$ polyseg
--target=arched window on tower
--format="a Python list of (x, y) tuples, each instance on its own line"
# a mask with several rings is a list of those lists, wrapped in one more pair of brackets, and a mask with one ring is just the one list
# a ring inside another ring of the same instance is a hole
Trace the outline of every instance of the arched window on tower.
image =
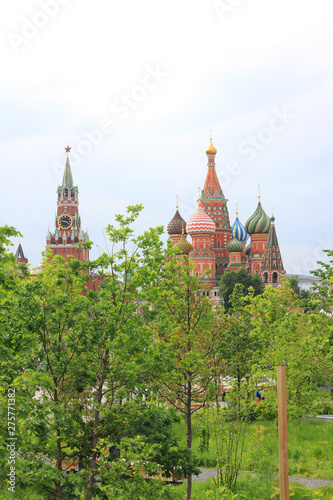
[(74, 243), (78, 243), (79, 241), (79, 239), (76, 235), (74, 238)]
[(55, 237), (51, 237), (50, 244), (53, 244), (54, 246), (55, 242)]
[(68, 190), (66, 187), (64, 190), (64, 197), (68, 197)]
[(58, 240), (58, 244), (63, 244), (63, 238), (60, 236)]
[(67, 238), (67, 244), (71, 244), (72, 243), (71, 238), (69, 235)]
[(273, 272), (273, 283), (277, 283), (278, 281), (278, 274), (277, 272)]
[(73, 187), (71, 190), (71, 198), (74, 199), (75, 197), (75, 190)]

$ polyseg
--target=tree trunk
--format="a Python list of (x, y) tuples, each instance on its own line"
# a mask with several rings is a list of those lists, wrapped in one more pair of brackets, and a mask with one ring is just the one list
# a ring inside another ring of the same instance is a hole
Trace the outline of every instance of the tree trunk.
[[(191, 415), (192, 417), (191, 410), (191, 398), (192, 394), (191, 389), (191, 383), (189, 380), (187, 383), (187, 389), (186, 412), (186, 439), (187, 447), (190, 451), (191, 454), (192, 438), (192, 426)], [(187, 495), (186, 500), (190, 500), (191, 498), (192, 482), (192, 474), (187, 474)]]
[(100, 409), (99, 411), (101, 401), (102, 401), (103, 388), (105, 377), (103, 377), (99, 385), (97, 395), (97, 409), (94, 410), (94, 418), (93, 441), (93, 447), (94, 451), (92, 453), (90, 468), (89, 487), (86, 498), (88, 500), (92, 500), (93, 496), (93, 492), (95, 484), (95, 472), (96, 466), (97, 452), (95, 449), (98, 443), (99, 433), (99, 423)]
[[(94, 411), (94, 418), (93, 441), (93, 449), (95, 449), (98, 443), (99, 437), (99, 426), (100, 406), (102, 402), (103, 396), (103, 389), (105, 381), (107, 377), (107, 367), (109, 356), (109, 350), (107, 349), (104, 355), (103, 366), (100, 380), (98, 385), (96, 406), (98, 407)], [(92, 500), (93, 496), (93, 492), (95, 484), (95, 471), (96, 467), (97, 451), (93, 451), (91, 461), (89, 481), (89, 488), (87, 493), (86, 500)]]
[[(57, 448), (57, 455), (56, 468), (61, 471), (62, 471), (62, 462), (61, 457), (62, 459), (61, 444), (61, 435), (60, 428), (58, 427), (56, 428), (57, 442), (56, 440)], [(61, 500), (62, 498), (62, 485), (60, 481), (56, 481), (55, 486), (56, 484), (56, 500)], [(57, 389), (55, 389), (54, 394), (54, 401), (58, 403), (58, 393)], [(56, 380), (55, 382), (55, 386), (57, 384)]]
[[(92, 500), (93, 496), (93, 491), (95, 483), (95, 472), (97, 455), (97, 451), (95, 449), (92, 453), (90, 468), (89, 484), (89, 488), (88, 490), (86, 499), (88, 500)], [(95, 409), (97, 410), (94, 410), (94, 425), (93, 444), (93, 448), (95, 448), (97, 444), (98, 440), (98, 435), (99, 413), (100, 413), (99, 409)]]

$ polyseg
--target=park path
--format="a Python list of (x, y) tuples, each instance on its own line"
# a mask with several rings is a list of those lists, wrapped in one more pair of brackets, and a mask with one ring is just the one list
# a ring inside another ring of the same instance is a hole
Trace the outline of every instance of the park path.
[[(296, 482), (304, 486), (309, 487), (313, 487), (317, 488), (320, 487), (333, 486), (333, 480), (316, 479), (310, 478), (288, 477), (290, 482)], [(197, 476), (193, 476), (193, 481), (198, 481), (202, 482), (217, 476), (217, 472), (216, 469), (201, 469), (201, 473)], [(256, 474), (249, 474), (254, 476)]]

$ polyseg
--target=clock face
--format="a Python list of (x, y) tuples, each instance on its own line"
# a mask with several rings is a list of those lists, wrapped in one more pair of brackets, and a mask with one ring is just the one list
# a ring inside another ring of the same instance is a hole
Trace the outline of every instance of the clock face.
[(80, 232), (81, 224), (81, 218), (78, 214), (77, 219), (77, 227)]
[(73, 221), (70, 215), (66, 214), (64, 214), (60, 216), (58, 220), (59, 227), (62, 229), (69, 229), (72, 225)]

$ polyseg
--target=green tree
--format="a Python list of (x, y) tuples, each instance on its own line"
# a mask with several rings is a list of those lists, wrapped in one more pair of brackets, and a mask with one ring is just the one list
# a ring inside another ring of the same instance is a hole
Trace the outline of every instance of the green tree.
[[(13, 335), (28, 337), (30, 341), (29, 350), (32, 361), (14, 378), (14, 384), (26, 393), (25, 407), (29, 409), (28, 419), (19, 408), (20, 424), (19, 452), (26, 461), (24, 479), (27, 483), (40, 485), (45, 494), (58, 500), (73, 493), (75, 479), (65, 475), (62, 470), (63, 462), (76, 461), (81, 453), (78, 447), (80, 435), (84, 434), (86, 425), (82, 418), (78, 395), (81, 390), (85, 373), (86, 348), (89, 341), (87, 334), (91, 320), (88, 297), (84, 294), (87, 278), (87, 264), (74, 259), (67, 261), (58, 255), (52, 259), (48, 256), (44, 258), (42, 271), (36, 275), (26, 277), (20, 298), (18, 296), (16, 315), (11, 327)], [(19, 329), (15, 330), (15, 321), (19, 323)]]
[(227, 270), (223, 275), (220, 280), (219, 287), (220, 295), (223, 301), (223, 305), (226, 311), (230, 310), (231, 305), (230, 298), (236, 284), (240, 284), (243, 285), (243, 294), (244, 296), (248, 295), (250, 286), (252, 287), (254, 296), (262, 294), (265, 288), (259, 275), (255, 274), (254, 276), (249, 274), (248, 271), (241, 267), (238, 271), (231, 270)]
[(300, 297), (301, 290), (299, 281), (298, 276), (291, 276), (286, 280), (289, 282), (290, 286), (294, 293), (296, 297)]
[(93, 408), (91, 426), (92, 451), (88, 481), (89, 486), (86, 499), (92, 498), (96, 487), (96, 478), (99, 473), (97, 465), (98, 452), (97, 448), (100, 439), (108, 436), (109, 413), (115, 405), (120, 404), (132, 394), (140, 392), (148, 371), (147, 352), (152, 341), (152, 326), (146, 323), (141, 311), (141, 304), (147, 301), (147, 296), (154, 287), (164, 262), (163, 245), (160, 239), (163, 228), (151, 229), (140, 236), (136, 238), (131, 227), (144, 207), (139, 205), (127, 207), (128, 216), (116, 215), (117, 227), (109, 225), (106, 230), (112, 246), (111, 255), (104, 254), (94, 263), (105, 277), (101, 288), (98, 294), (87, 294), (94, 301), (90, 333), (92, 347), (89, 351), (88, 364), (91, 372), (90, 403)]
[[(147, 354), (152, 338), (152, 326), (147, 324), (140, 310), (140, 305), (152, 293), (165, 259), (160, 238), (163, 228), (151, 229), (136, 239), (130, 226), (142, 211), (142, 206), (128, 207), (128, 217), (117, 215), (118, 228), (110, 225), (107, 230), (112, 246), (111, 255), (103, 254), (96, 262), (85, 263), (72, 259), (67, 262), (60, 257), (45, 259), (43, 269), (38, 275), (25, 277), (12, 266), (9, 278), (21, 281), (19, 291), (15, 293), (15, 301), (7, 298), (6, 311), (12, 308), (2, 325), (5, 340), (15, 356), (23, 345), (27, 354), (27, 361), (21, 365), (15, 361), (10, 381), (25, 395), (19, 410), (21, 418), (19, 448), (22, 457), (26, 458), (25, 482), (38, 482), (47, 494), (56, 498), (73, 495), (77, 487), (86, 493), (86, 498), (92, 498), (99, 486), (96, 482), (98, 450), (101, 441), (110, 439), (109, 419), (124, 400), (142, 391), (148, 376), (153, 370), (147, 360)], [(85, 468), (78, 477), (63, 475), (62, 464), (69, 460), (76, 462), (79, 458)], [(104, 277), (100, 291), (86, 291), (87, 272), (100, 272)]]
[(236, 283), (229, 299), (230, 306), (228, 312), (228, 316), (224, 314), (221, 320), (221, 355), (226, 362), (225, 372), (237, 385), (239, 391), (244, 380), (248, 385), (252, 370), (252, 361), (260, 354), (261, 348), (261, 344), (258, 338), (252, 334), (253, 327), (252, 320), (252, 315), (249, 304), (253, 298), (253, 290), (249, 287), (249, 295), (244, 297), (244, 285)]
[[(163, 400), (172, 405), (184, 415), (186, 428), (186, 444), (191, 453), (192, 447), (192, 415), (206, 404), (207, 400), (215, 398), (215, 386), (212, 381), (218, 376), (220, 365), (217, 353), (218, 328), (215, 323), (216, 317), (208, 298), (203, 295), (202, 288), (196, 276), (193, 275), (193, 266), (187, 263), (185, 257), (180, 264), (175, 257), (170, 257), (169, 262), (165, 267), (159, 290), (153, 298), (151, 316), (155, 330), (155, 341), (152, 345), (152, 356), (159, 360), (159, 376), (155, 373), (151, 382), (157, 381), (153, 386), (158, 392)], [(192, 475), (196, 470), (192, 467), (187, 472), (187, 499), (191, 499)]]
[(276, 365), (286, 363), (287, 371), (288, 403), (290, 416), (298, 416), (309, 410), (313, 393), (319, 380), (324, 376), (321, 360), (325, 357), (325, 349), (327, 349), (327, 332), (319, 326), (327, 321), (321, 314), (304, 314), (302, 309), (298, 307), (298, 301), (288, 282), (285, 282), (282, 287), (275, 288), (267, 287), (263, 295), (254, 297), (251, 306), (253, 329), (253, 335), (257, 337), (261, 343), (262, 348), (253, 364), (253, 376), (257, 379), (264, 377), (276, 380)]

